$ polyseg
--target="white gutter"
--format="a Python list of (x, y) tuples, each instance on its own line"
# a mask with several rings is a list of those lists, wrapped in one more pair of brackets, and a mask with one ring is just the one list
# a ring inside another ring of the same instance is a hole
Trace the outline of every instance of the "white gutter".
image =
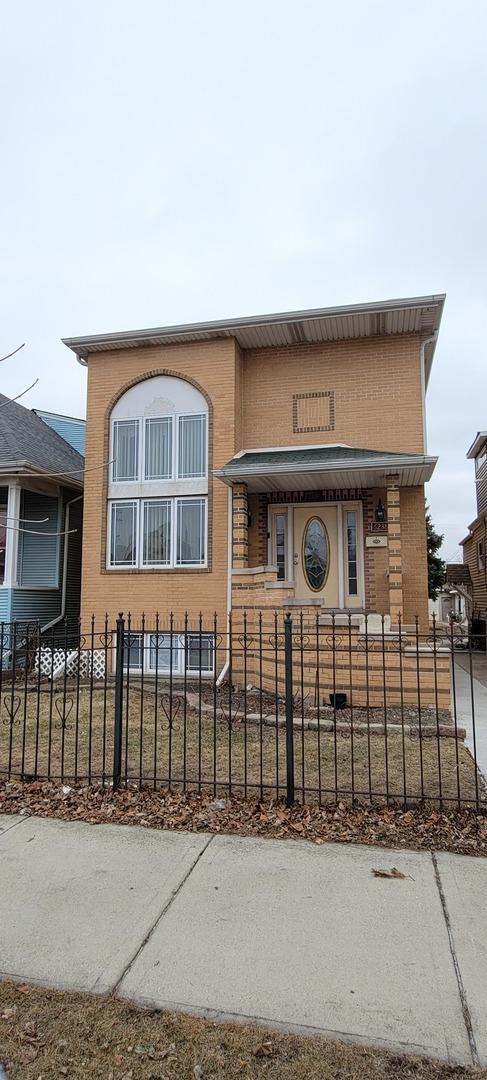
[(427, 438), (426, 415), (426, 387), (425, 364), (425, 349), (428, 344), (435, 344), (437, 339), (437, 331), (434, 334), (427, 338), (421, 343), (420, 352), (420, 368), (421, 390), (422, 412), (423, 436), (423, 442), (424, 452), (426, 455), (427, 449)]
[(225, 657), (225, 661), (221, 671), (216, 681), (216, 686), (219, 687), (222, 683), (228, 671), (230, 662), (229, 636), (230, 632), (230, 618), (232, 598), (232, 575), (233, 553), (233, 497), (232, 488), (228, 487), (227, 510), (227, 640)]
[(64, 619), (66, 606), (67, 576), (68, 553), (69, 537), (69, 529), (70, 507), (75, 503), (83, 498), (82, 494), (66, 502), (65, 515), (65, 538), (63, 558), (63, 572), (62, 587), (61, 610), (60, 614), (48, 623), (41, 627), (41, 634), (50, 629)]

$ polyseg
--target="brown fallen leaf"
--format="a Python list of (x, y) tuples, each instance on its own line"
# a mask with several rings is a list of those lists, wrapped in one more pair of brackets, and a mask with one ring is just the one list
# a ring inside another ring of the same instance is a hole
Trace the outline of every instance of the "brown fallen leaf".
[(372, 873), (373, 873), (375, 877), (391, 879), (405, 879), (407, 876), (395, 867), (390, 868), (392, 869), (372, 869)]
[(272, 1041), (268, 1040), (269, 1041), (265, 1041), (255, 1048), (253, 1052), (254, 1056), (259, 1057), (271, 1057), (273, 1054), (273, 1046)]

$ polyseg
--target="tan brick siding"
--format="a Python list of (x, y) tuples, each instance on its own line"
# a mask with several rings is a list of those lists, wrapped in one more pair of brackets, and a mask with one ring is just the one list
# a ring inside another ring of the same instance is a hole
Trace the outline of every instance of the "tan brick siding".
[[(151, 347), (117, 351), (91, 357), (88, 366), (88, 400), (86, 442), (86, 480), (84, 510), (82, 591), (82, 616), (85, 623), (94, 611), (98, 623), (107, 611), (112, 621), (118, 611), (131, 612), (138, 618), (143, 610), (149, 625), (158, 610), (163, 621), (172, 609), (180, 619), (186, 607), (196, 619), (201, 609), (206, 623), (217, 610), (220, 619), (225, 617), (227, 602), (227, 487), (211, 477), (211, 469), (222, 466), (235, 453), (235, 391), (238, 366), (235, 343), (230, 340), (187, 346)], [(162, 373), (166, 371), (181, 374), (196, 382), (211, 400), (213, 414), (212, 437), (212, 457), (209, 482), (211, 570), (105, 571), (104, 539), (106, 532), (106, 468), (100, 467), (108, 458), (108, 412), (124, 387), (148, 373)]]
[[(424, 450), (420, 371), (420, 340), (416, 335), (333, 343), (245, 351), (243, 361), (243, 447), (307, 445), (342, 442), (357, 447), (391, 451), (420, 453)], [(305, 432), (296, 433), (293, 429), (293, 394), (334, 391), (334, 430)]]
[[(220, 620), (225, 617), (227, 604), (227, 486), (212, 477), (212, 469), (220, 467), (243, 447), (343, 443), (375, 449), (422, 452), (423, 436), (419, 356), (420, 340), (416, 336), (396, 337), (242, 352), (233, 340), (220, 340), (189, 345), (141, 347), (91, 356), (88, 367), (88, 413), (86, 437), (86, 473), (82, 591), (82, 613), (84, 621), (94, 612), (98, 623), (107, 611), (111, 622), (119, 611), (132, 611), (137, 618), (144, 611), (149, 624), (158, 612), (163, 622), (172, 609), (179, 620), (187, 607), (196, 620), (201, 609), (206, 624), (216, 611)], [(198, 384), (210, 402), (209, 569), (107, 571), (105, 554), (107, 476), (109, 411), (124, 389), (142, 377), (166, 372), (180, 375)], [(427, 623), (426, 551), (423, 489), (401, 489), (401, 522), (405, 621), (411, 621), (416, 612)], [(334, 431), (294, 431), (293, 398), (298, 394), (313, 394), (332, 391)], [(365, 551), (366, 605), (369, 611), (389, 612), (388, 549), (380, 548)], [(252, 521), (248, 538), (248, 566), (267, 564), (267, 499), (249, 495), (248, 508)], [(372, 521), (379, 492), (361, 492), (364, 504), (364, 523)]]
[(421, 632), (428, 632), (428, 578), (424, 486), (419, 486), (414, 488), (400, 488), (403, 591), (404, 608), (403, 617), (406, 624), (413, 623), (417, 614), (419, 618)]

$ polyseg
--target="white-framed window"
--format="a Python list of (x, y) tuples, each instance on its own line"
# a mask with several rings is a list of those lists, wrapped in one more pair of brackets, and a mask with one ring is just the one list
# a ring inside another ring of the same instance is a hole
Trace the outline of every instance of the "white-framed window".
[(168, 480), (172, 478), (173, 472), (173, 460), (174, 456), (173, 449), (173, 416), (168, 416), (159, 418), (145, 418), (145, 424), (144, 475), (144, 480)]
[(484, 540), (479, 540), (477, 543), (477, 565), (479, 570), (485, 570), (485, 544)]
[(206, 454), (207, 437), (206, 432), (206, 414), (198, 415), (179, 415), (178, 422), (177, 475), (179, 479), (196, 479), (205, 477), (207, 469)]
[(125, 391), (112, 410), (110, 460), (107, 499), (108, 537), (106, 566), (110, 570), (182, 568), (207, 566), (208, 529), (208, 404), (202, 392), (182, 378), (162, 375), (146, 378)]
[(269, 534), (269, 551), (268, 555), (270, 564), (277, 567), (278, 573), (278, 580), (288, 580), (290, 576), (289, 559), (289, 516), (287, 507), (275, 506), (270, 506)]
[(347, 592), (349, 596), (358, 596), (358, 563), (357, 540), (357, 514), (356, 510), (345, 510), (346, 557), (346, 561), (347, 579), (348, 583)]
[(134, 672), (141, 672), (163, 676), (171, 675), (180, 676), (186, 674), (192, 676), (213, 675), (215, 667), (215, 642), (213, 632), (203, 631), (145, 633), (137, 632), (126, 632), (124, 646), (124, 667)]
[(114, 481), (119, 482), (134, 481), (138, 479), (139, 469), (139, 458), (140, 424), (138, 419), (121, 419), (113, 421), (112, 436), (112, 477)]
[(207, 417), (205, 413), (193, 414), (182, 414), (142, 418), (112, 419), (112, 483), (142, 482), (146, 481), (199, 480), (207, 478)]
[(118, 502), (111, 502), (110, 507), (110, 515), (109, 522), (110, 526), (109, 557), (110, 566), (115, 567), (134, 568), (137, 564), (137, 530), (138, 504), (137, 500), (127, 500)]
[(207, 560), (207, 496), (201, 497), (187, 497), (121, 500), (114, 500), (109, 503), (109, 568), (178, 568), (205, 567)]

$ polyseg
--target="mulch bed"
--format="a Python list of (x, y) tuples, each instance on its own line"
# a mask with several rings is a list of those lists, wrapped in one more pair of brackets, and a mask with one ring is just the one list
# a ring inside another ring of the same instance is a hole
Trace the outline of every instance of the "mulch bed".
[(116, 823), (164, 829), (255, 835), (279, 838), (303, 838), (319, 844), (327, 842), (357, 843), (422, 850), (443, 850), (480, 856), (487, 856), (487, 815), (468, 809), (459, 810), (401, 809), (397, 807), (360, 805), (352, 808), (342, 803), (321, 807), (314, 805), (297, 805), (288, 809), (280, 802), (261, 803), (257, 800), (245, 800), (238, 798), (214, 798), (210, 795), (180, 793), (132, 787), (115, 792), (109, 788), (59, 785), (52, 782), (2, 781), (0, 785), (0, 813), (24, 814), (97, 823)]
[[(337, 721), (348, 723), (384, 724), (385, 718), (389, 724), (410, 724), (418, 727), (421, 721), (421, 726), (454, 725), (450, 710), (423, 707), (420, 714), (417, 707), (410, 705), (396, 706), (374, 707), (354, 706), (353, 711), (348, 707), (336, 709), (328, 703), (327, 695), (319, 695), (322, 699), (319, 709), (316, 705), (314, 692), (307, 692), (302, 695), (298, 691), (294, 696), (294, 707), (296, 718), (316, 719), (318, 714), (322, 723)], [(201, 700), (202, 704), (213, 711), (215, 707), (219, 711), (228, 714), (230, 707), (234, 721), (243, 720), (245, 713), (261, 715), (265, 717), (278, 715), (284, 717), (285, 701), (283, 696), (277, 696), (267, 691), (260, 692), (258, 688), (253, 687), (245, 693), (243, 689), (231, 691), (227, 682), (216, 688), (213, 684), (192, 682), (187, 683), (187, 692)], [(175, 691), (175, 696), (184, 696), (184, 691), (180, 689)]]

